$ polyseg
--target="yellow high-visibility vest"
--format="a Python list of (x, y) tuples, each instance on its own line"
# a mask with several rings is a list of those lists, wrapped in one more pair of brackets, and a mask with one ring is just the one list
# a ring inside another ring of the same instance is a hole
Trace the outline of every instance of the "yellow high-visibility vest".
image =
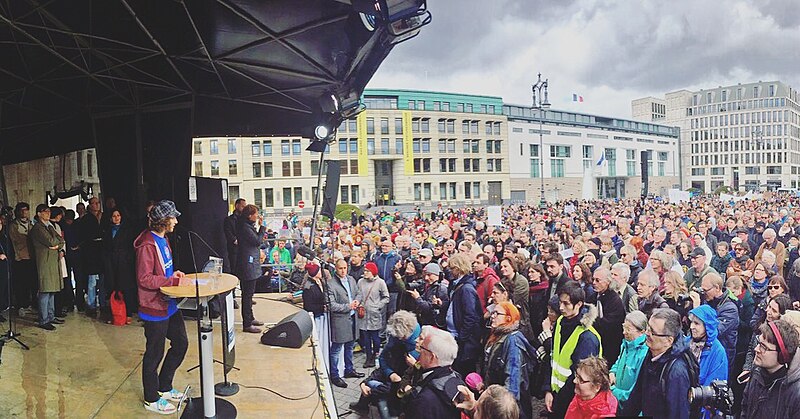
[[(553, 338), (553, 355), (551, 361), (552, 370), (551, 377), (551, 388), (553, 392), (558, 392), (566, 383), (566, 381), (572, 373), (571, 368), (572, 362), (571, 357), (577, 345), (578, 340), (581, 334), (588, 331), (594, 334), (600, 343), (601, 338), (598, 332), (591, 326), (587, 328), (581, 324), (578, 325), (561, 348), (561, 323), (563, 316), (558, 318)], [(599, 356), (602, 356), (602, 346), (600, 345)]]

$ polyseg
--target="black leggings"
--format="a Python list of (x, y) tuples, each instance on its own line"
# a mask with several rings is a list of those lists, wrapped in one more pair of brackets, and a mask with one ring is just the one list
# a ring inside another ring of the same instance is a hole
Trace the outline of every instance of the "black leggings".
[(256, 284), (256, 280), (245, 280), (240, 282), (242, 294), (241, 299), (241, 307), (243, 322), (243, 328), (247, 328), (251, 326), (254, 319), (252, 308), (253, 296), (255, 292)]
[[(145, 402), (156, 402), (159, 398), (158, 391), (167, 392), (173, 388), (172, 382), (176, 371), (182, 362), (188, 348), (188, 339), (182, 314), (179, 310), (168, 319), (161, 321), (144, 321), (144, 331), (146, 339), (146, 349), (143, 356), (142, 375)], [(170, 339), (170, 348), (164, 358), (164, 350), (165, 339)], [(160, 374), (158, 371), (158, 367), (163, 357)]]

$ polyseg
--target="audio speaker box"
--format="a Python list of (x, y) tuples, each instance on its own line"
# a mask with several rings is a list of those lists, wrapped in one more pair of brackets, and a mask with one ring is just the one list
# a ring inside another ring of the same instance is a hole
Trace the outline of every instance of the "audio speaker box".
[(305, 310), (301, 310), (296, 313), (289, 316), (283, 319), (276, 325), (261, 336), (261, 343), (265, 345), (292, 348), (301, 348), (312, 332), (313, 327), (310, 315)]
[(649, 164), (650, 152), (644, 149), (641, 153), (641, 180), (642, 184), (641, 197), (644, 198), (648, 196), (649, 190)]

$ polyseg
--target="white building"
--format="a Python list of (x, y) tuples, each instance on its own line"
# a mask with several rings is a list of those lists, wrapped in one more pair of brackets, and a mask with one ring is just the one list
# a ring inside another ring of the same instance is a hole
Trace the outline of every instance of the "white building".
[[(735, 85), (695, 91), (681, 90), (665, 94), (665, 99), (649, 98), (638, 99), (632, 102), (633, 119), (657, 122), (681, 127), (681, 144), (683, 167), (683, 188), (693, 187), (710, 193), (724, 185), (737, 190), (792, 188), (800, 186), (798, 175), (800, 171), (800, 122), (797, 92), (789, 86), (779, 81)], [(662, 105), (665, 109), (664, 119), (654, 119), (655, 113), (650, 110)]]
[[(508, 117), (511, 176), (511, 193), (513, 202), (539, 202), (543, 173), (545, 200), (639, 197), (642, 190), (641, 164), (643, 151), (647, 151), (648, 193), (665, 196), (668, 190), (679, 183), (678, 130), (668, 126), (555, 110), (544, 111), (544, 117), (529, 107), (505, 105), (503, 112)], [(540, 132), (543, 149), (540, 151)]]

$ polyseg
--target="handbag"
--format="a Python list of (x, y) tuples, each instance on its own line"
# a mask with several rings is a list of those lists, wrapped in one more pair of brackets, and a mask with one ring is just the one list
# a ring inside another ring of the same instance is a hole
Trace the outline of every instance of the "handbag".
[(118, 326), (123, 326), (127, 324), (127, 311), (123, 295), (121, 291), (114, 291), (111, 296), (110, 303), (112, 315), (112, 324)]
[[(363, 319), (366, 315), (366, 309), (364, 305), (360, 304), (356, 309), (356, 313), (358, 317), (358, 318)], [(377, 282), (377, 279), (375, 282), (370, 288), (364, 299), (364, 301), (366, 301), (371, 293), (372, 289), (373, 289)]]

